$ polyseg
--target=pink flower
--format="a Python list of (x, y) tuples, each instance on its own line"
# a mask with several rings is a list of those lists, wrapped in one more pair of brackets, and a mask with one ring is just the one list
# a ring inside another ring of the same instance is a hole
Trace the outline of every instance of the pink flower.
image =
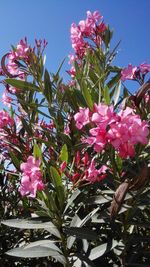
[(137, 67), (133, 67), (130, 63), (127, 68), (124, 68), (121, 72), (121, 80), (123, 81), (127, 80), (131, 80), (135, 79), (135, 72), (137, 71)]
[(132, 109), (127, 107), (126, 109), (119, 112), (118, 115), (120, 117), (119, 121), (115, 122), (111, 124), (107, 134), (107, 138), (109, 141), (113, 146), (119, 153), (122, 158), (133, 157), (135, 153), (134, 150), (134, 145), (140, 143), (144, 145), (148, 143), (149, 126), (147, 122), (146, 121), (142, 121), (139, 115), (135, 115), (133, 110)]
[(135, 151), (134, 147), (130, 142), (126, 142), (126, 143), (121, 144), (119, 148), (119, 154), (121, 158), (125, 158), (132, 157), (135, 155)]
[(89, 108), (81, 108), (80, 106), (79, 111), (79, 112), (74, 115), (74, 119), (76, 123), (76, 127), (79, 129), (83, 129), (81, 128), (90, 122), (90, 113)]
[(146, 74), (149, 72), (150, 72), (150, 65), (146, 63), (142, 63), (141, 65), (140, 63), (139, 69), (141, 73), (145, 75)]
[(112, 122), (116, 120), (116, 116), (117, 117), (115, 113), (114, 114), (113, 106), (108, 106), (105, 104), (98, 104), (100, 105), (94, 104), (94, 112), (92, 116), (92, 122), (96, 123), (99, 126), (101, 126), (101, 128), (106, 129), (107, 125), (111, 124)]
[(15, 76), (16, 74), (20, 79), (24, 79), (25, 78), (25, 74), (24, 71), (20, 71), (20, 70), (16, 61), (21, 60), (25, 60), (27, 62), (29, 58), (29, 55), (30, 47), (28, 46), (26, 38), (24, 40), (20, 40), (19, 44), (17, 46), (14, 50), (10, 51), (10, 52), (7, 57), (8, 58), (8, 62), (7, 67), (9, 73)]
[(71, 54), (67, 57), (69, 57), (69, 62), (68, 63), (70, 64), (74, 63), (74, 62), (76, 59), (74, 55), (72, 54)]
[(44, 189), (44, 185), (42, 181), (42, 174), (40, 168), (40, 161), (39, 159), (35, 159), (33, 156), (29, 156), (26, 163), (22, 163), (20, 166), (20, 168), (23, 173), (19, 190), (22, 196), (28, 195), (30, 197), (36, 197), (36, 191), (38, 190), (40, 191)]
[(100, 152), (103, 150), (107, 142), (106, 137), (106, 132), (105, 130), (100, 128), (101, 127), (96, 127), (98, 128), (93, 128), (90, 130), (90, 134), (93, 135), (86, 138), (83, 138), (82, 141), (84, 143), (86, 143), (90, 145), (90, 146), (94, 146), (94, 150), (99, 153)]
[[(70, 28), (71, 36), (72, 48), (73, 48), (76, 54), (76, 59), (81, 60), (85, 54), (87, 49), (87, 48), (92, 50), (92, 46), (90, 42), (94, 42), (98, 45), (101, 45), (102, 40), (100, 35), (103, 33), (106, 28), (105, 24), (101, 21), (102, 22), (98, 22), (103, 18), (98, 11), (96, 11), (92, 13), (89, 11), (87, 11), (87, 16), (85, 20), (81, 20), (77, 26), (75, 23), (72, 23), (71, 26), (71, 30)], [(87, 40), (88, 37), (91, 40)]]
[(66, 72), (73, 78), (75, 77), (76, 73), (75, 67), (73, 66), (70, 68), (71, 69)]
[(4, 128), (6, 126), (12, 126), (14, 123), (13, 117), (12, 119), (7, 112), (2, 110), (0, 112), (0, 128)]
[(8, 94), (6, 90), (5, 90), (2, 95), (2, 103), (7, 106), (10, 107), (11, 106), (12, 98), (8, 96)]
[(86, 176), (86, 180), (90, 182), (90, 183), (94, 183), (98, 181), (100, 181), (106, 177), (106, 170), (108, 169), (104, 164), (100, 169), (96, 169), (94, 159), (92, 159), (92, 160), (89, 167), (88, 168)]
[(39, 191), (42, 191), (44, 188), (43, 182), (40, 180), (35, 180), (31, 181), (31, 178), (29, 176), (25, 175), (23, 175), (22, 178), (21, 183), (21, 187), (20, 185), (19, 191), (22, 196), (27, 196), (28, 194), (28, 197), (35, 198), (36, 196), (37, 189)]

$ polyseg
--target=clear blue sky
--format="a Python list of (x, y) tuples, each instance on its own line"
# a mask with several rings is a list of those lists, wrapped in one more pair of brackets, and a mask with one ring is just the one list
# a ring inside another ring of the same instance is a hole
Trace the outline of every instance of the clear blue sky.
[(0, 0), (0, 57), (9, 50), (11, 44), (17, 44), (18, 41), (26, 35), (30, 43), (33, 43), (35, 38), (46, 38), (49, 44), (46, 50), (47, 58), (47, 68), (51, 71), (55, 71), (63, 58), (69, 54), (72, 50), (70, 40), (70, 26), (72, 22), (78, 22), (86, 17), (86, 10), (99, 10), (104, 17), (104, 21), (110, 25), (115, 31), (113, 44), (114, 44), (121, 40), (122, 40), (119, 53), (117, 60), (117, 64), (121, 66), (126, 66), (128, 63), (139, 64), (145, 61), (150, 64), (150, 21), (149, 17), (150, 7), (150, 0), (128, 0), (124, 1), (118, 0), (67, 0), (10, 0)]

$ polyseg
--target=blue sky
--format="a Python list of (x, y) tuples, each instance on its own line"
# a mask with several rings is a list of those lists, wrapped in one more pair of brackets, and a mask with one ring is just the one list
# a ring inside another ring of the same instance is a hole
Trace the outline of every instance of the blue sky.
[[(78, 22), (86, 17), (86, 10), (99, 10), (104, 17), (104, 21), (110, 25), (110, 27), (114, 29), (114, 35), (113, 44), (114, 44), (121, 40), (119, 52), (116, 63), (121, 66), (126, 66), (129, 62), (137, 65), (145, 61), (150, 64), (150, 24), (149, 20), (150, 0), (128, 0), (124, 1), (118, 0), (73, 0), (75, 1), (67, 0), (23, 0), (1, 0), (0, 3), (0, 51), (0, 57), (9, 50), (11, 44), (17, 44), (18, 41), (25, 36), (27, 36), (29, 43), (33, 43), (35, 38), (46, 38), (49, 44), (46, 50), (47, 60), (47, 67), (49, 71), (56, 71), (60, 63), (72, 50), (70, 40), (70, 26), (72, 22)], [(68, 67), (67, 62), (63, 70)]]

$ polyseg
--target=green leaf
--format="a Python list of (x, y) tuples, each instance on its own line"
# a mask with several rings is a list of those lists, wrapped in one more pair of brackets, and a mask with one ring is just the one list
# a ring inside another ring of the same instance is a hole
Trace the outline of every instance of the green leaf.
[(17, 169), (20, 169), (20, 161), (19, 160), (13, 152), (13, 151), (10, 150), (9, 153), (10, 156), (14, 165)]
[(60, 155), (59, 157), (62, 162), (64, 162), (64, 160), (67, 164), (68, 160), (68, 151), (67, 146), (68, 145), (64, 144), (61, 150)]
[(113, 35), (113, 31), (110, 31), (109, 26), (108, 26), (104, 33), (104, 35), (103, 40), (107, 48), (109, 48), (109, 45)]
[[(71, 228), (73, 225), (74, 227), (79, 225), (81, 222), (81, 220), (77, 214), (76, 213), (72, 220), (70, 224)], [(75, 241), (77, 239), (75, 237), (71, 236), (70, 235), (67, 239), (67, 247), (70, 249)]]
[(86, 84), (84, 83), (82, 83), (81, 88), (82, 93), (85, 100), (88, 106), (92, 111), (93, 108), (93, 101), (90, 93)]
[(74, 236), (77, 238), (82, 239), (92, 240), (96, 240), (98, 238), (97, 234), (93, 231), (87, 228), (71, 227), (66, 228), (68, 227), (64, 228), (64, 232), (69, 235)]
[(89, 198), (88, 198), (87, 202), (88, 204), (92, 204), (93, 206), (93, 203), (98, 204), (102, 204), (112, 201), (112, 198), (111, 198), (107, 196), (99, 195), (95, 195), (97, 196), (93, 196)]
[(89, 258), (90, 260), (94, 260), (109, 252), (111, 250), (118, 245), (118, 241), (114, 240), (112, 242), (103, 244), (92, 249), (90, 253)]
[(55, 188), (60, 187), (58, 186), (62, 186), (62, 180), (60, 175), (56, 169), (56, 167), (55, 169), (52, 165), (50, 168), (51, 178), (52, 176), (52, 182)]
[(109, 87), (107, 86), (105, 86), (104, 91), (104, 96), (105, 102), (108, 106), (110, 103), (110, 96)]
[(30, 246), (30, 244), (26, 246), (18, 248), (15, 248), (6, 252), (7, 255), (12, 256), (26, 258), (36, 258), (47, 257), (49, 256), (56, 259), (58, 261), (64, 265), (65, 265), (66, 262), (64, 256), (61, 254), (56, 250), (52, 248), (51, 249), (50, 243), (49, 243), (42, 245), (37, 245), (32, 247), (32, 250)]
[(12, 219), (1, 221), (1, 223), (7, 226), (21, 229), (35, 229), (56, 228), (56, 227), (52, 222), (48, 221), (49, 222), (44, 222), (38, 218), (34, 218), (36, 219)]
[[(51, 166), (50, 169), (51, 176), (53, 185), (54, 185), (57, 195), (57, 197), (59, 204), (59, 208), (61, 211), (62, 212), (63, 212), (65, 199), (65, 194), (64, 187), (62, 183), (62, 179), (61, 176), (56, 169), (57, 168), (55, 168)], [(55, 202), (56, 204), (56, 201)]]
[(27, 123), (25, 119), (22, 117), (21, 120), (24, 128), (29, 135), (29, 136), (33, 136), (32, 130), (31, 126)]
[(44, 94), (49, 104), (51, 104), (52, 100), (52, 87), (49, 74), (47, 70), (45, 70), (44, 77)]
[(33, 149), (33, 153), (35, 158), (40, 159), (42, 158), (42, 153), (40, 148), (38, 144), (36, 143), (35, 142)]
[(81, 192), (79, 189), (76, 189), (72, 194), (70, 198), (67, 200), (67, 204), (65, 208), (64, 213), (66, 212), (69, 207), (73, 202), (79, 195)]
[(119, 99), (121, 90), (121, 81), (119, 81), (115, 87), (114, 96), (113, 94), (114, 105), (116, 105)]
[(31, 83), (25, 81), (14, 79), (5, 79), (5, 82), (10, 85), (19, 89), (27, 90), (31, 90), (41, 92), (41, 89), (35, 85)]
[(73, 94), (74, 100), (75, 98), (79, 106), (86, 107), (86, 102), (80, 90), (74, 88)]
[(111, 88), (115, 85), (116, 85), (116, 84), (120, 79), (120, 73), (118, 73), (113, 77), (112, 78), (107, 84), (108, 87)]

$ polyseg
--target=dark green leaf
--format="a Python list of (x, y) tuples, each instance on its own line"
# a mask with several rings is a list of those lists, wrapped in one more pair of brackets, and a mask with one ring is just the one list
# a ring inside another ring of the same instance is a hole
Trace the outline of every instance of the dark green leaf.
[(108, 87), (111, 88), (116, 85), (116, 84), (120, 79), (120, 73), (118, 73), (113, 77), (112, 78), (107, 84)]
[(39, 229), (52, 228), (56, 228), (56, 227), (53, 223), (49, 221), (47, 222), (43, 222), (38, 218), (34, 219), (11, 219), (3, 221), (1, 223), (7, 226), (16, 228), (25, 229)]
[(93, 108), (93, 101), (91, 95), (87, 86), (85, 83), (82, 83), (81, 88), (82, 93), (85, 100), (88, 106), (92, 111)]
[(52, 87), (49, 74), (47, 70), (45, 70), (44, 79), (44, 94), (49, 104), (51, 104), (52, 100)]
[(11, 250), (9, 250), (6, 254), (10, 256), (20, 257), (27, 258), (34, 258), (47, 257), (49, 256), (55, 258), (55, 259), (63, 264), (67, 263), (66, 262), (64, 256), (57, 251), (58, 250), (51, 249), (50, 244), (44, 244), (46, 245), (41, 245), (33, 246), (32, 248), (27, 246), (18, 248), (15, 248)]
[(29, 135), (29, 136), (33, 136), (32, 130), (31, 126), (27, 123), (25, 119), (22, 117), (21, 120), (24, 128)]
[(110, 243), (106, 243), (96, 247), (91, 250), (89, 257), (90, 260), (94, 260), (109, 252), (109, 251), (118, 245), (118, 241), (114, 240)]
[(66, 212), (68, 208), (78, 196), (81, 192), (79, 189), (76, 189), (72, 194), (70, 198), (67, 200), (67, 204), (65, 208), (64, 213)]
[(68, 227), (64, 228), (64, 232), (69, 235), (74, 236), (77, 238), (82, 239), (92, 240), (96, 240), (98, 238), (97, 234), (93, 231), (87, 228), (71, 227), (66, 228)]
[(14, 79), (5, 79), (5, 82), (10, 85), (19, 89), (27, 90), (31, 90), (41, 92), (41, 89), (35, 85), (31, 83), (25, 81)]
[(9, 153), (11, 158), (14, 165), (17, 169), (20, 169), (20, 162), (18, 158), (19, 157), (15, 157), (17, 156), (13, 153), (14, 152), (10, 150)]
[(113, 95), (114, 105), (116, 105), (119, 99), (121, 90), (121, 81), (119, 81), (115, 87), (114, 94)]

